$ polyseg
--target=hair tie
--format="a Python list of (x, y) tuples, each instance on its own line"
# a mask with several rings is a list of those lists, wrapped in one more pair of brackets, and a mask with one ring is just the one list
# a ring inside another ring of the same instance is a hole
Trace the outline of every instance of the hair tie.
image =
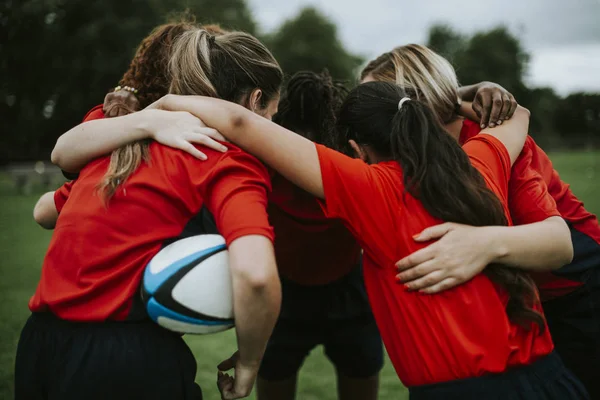
[(216, 42), (216, 36), (214, 35), (209, 35), (208, 38), (209, 45), (214, 46)]
[(406, 97), (402, 98), (399, 102), (398, 106), (398, 110), (402, 110), (401, 109), (404, 103), (411, 100), (409, 97)]

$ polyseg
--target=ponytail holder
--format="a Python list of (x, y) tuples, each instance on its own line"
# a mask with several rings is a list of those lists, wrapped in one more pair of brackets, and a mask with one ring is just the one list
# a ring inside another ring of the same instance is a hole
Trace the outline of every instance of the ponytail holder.
[(409, 97), (406, 97), (402, 98), (399, 102), (398, 106), (398, 110), (402, 110), (401, 109), (404, 103), (411, 100)]

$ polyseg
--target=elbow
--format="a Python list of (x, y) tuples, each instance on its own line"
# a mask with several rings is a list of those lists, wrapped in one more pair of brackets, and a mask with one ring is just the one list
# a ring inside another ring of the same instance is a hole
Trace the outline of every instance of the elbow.
[(557, 235), (558, 241), (560, 245), (556, 246), (557, 251), (555, 261), (550, 268), (557, 269), (572, 262), (574, 255), (573, 244), (569, 227), (563, 219), (559, 217), (552, 217), (552, 221), (555, 226), (554, 229)]
[(51, 162), (58, 167), (64, 171), (71, 173), (76, 173), (81, 169), (74, 165), (72, 161), (69, 160), (69, 157), (65, 157), (65, 153), (62, 148), (61, 138), (59, 138), (51, 154)]
[(54, 229), (55, 225), (55, 221), (48, 218), (44, 212), (41, 208), (36, 206), (34, 209), (33, 215), (35, 222), (43, 228), (49, 230)]
[(237, 132), (241, 132), (245, 131), (250, 124), (250, 119), (256, 115), (245, 108), (241, 106), (236, 105), (230, 109), (230, 113), (226, 127), (225, 132), (229, 133), (228, 139), (233, 139)]
[(51, 162), (55, 165), (60, 166), (60, 159), (59, 154), (55, 146), (51, 154)]
[(249, 263), (250, 264), (239, 265), (232, 268), (232, 272), (239, 281), (243, 282), (246, 287), (253, 292), (267, 292), (275, 286), (280, 285), (279, 277), (276, 271), (266, 267), (265, 265), (256, 265)]
[(55, 146), (52, 151), (51, 156), (51, 162), (55, 165), (59, 166), (60, 168), (65, 169), (63, 164), (63, 160), (61, 156), (62, 137), (59, 137)]

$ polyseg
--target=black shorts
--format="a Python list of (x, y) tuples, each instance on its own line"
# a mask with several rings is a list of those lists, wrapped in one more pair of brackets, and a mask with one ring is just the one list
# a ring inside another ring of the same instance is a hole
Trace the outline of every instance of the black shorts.
[(377, 375), (383, 366), (383, 345), (368, 300), (362, 279), (362, 270), (358, 267), (351, 273), (335, 282), (319, 286), (304, 286), (282, 279), (282, 302), (281, 313), (267, 346), (259, 372), (259, 376), (264, 379), (274, 381), (287, 379), (297, 374), (307, 355), (318, 345), (323, 345), (327, 356), (335, 366), (338, 372), (349, 378), (367, 378)]
[(142, 322), (122, 322), (80, 323), (61, 320), (48, 313), (34, 313), (28, 320), (22, 331), (18, 346), (15, 367), (15, 400), (107, 400), (155, 399), (202, 400), (201, 388), (195, 383), (196, 363), (190, 350), (179, 335), (165, 330), (150, 321)]
[(409, 388), (410, 400), (549, 400), (586, 400), (590, 398), (582, 384), (577, 379), (564, 365), (558, 354), (553, 353), (528, 366), (517, 368), (502, 374), (465, 379), (443, 383)]
[(587, 236), (572, 229), (572, 237), (576, 256), (571, 264), (554, 272), (560, 275), (582, 282), (583, 286), (570, 294), (544, 302), (543, 307), (556, 350), (563, 360), (565, 364), (584, 384), (593, 399), (600, 399), (600, 245)]

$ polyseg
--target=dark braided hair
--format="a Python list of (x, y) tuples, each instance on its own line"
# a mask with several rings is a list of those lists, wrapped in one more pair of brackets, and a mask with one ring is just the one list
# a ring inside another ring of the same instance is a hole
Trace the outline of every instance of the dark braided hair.
[(334, 81), (326, 69), (319, 74), (309, 71), (299, 71), (287, 83), (278, 106), (278, 111), (272, 120), (282, 126), (307, 138), (314, 142), (334, 148), (340, 148), (341, 144), (335, 138), (336, 116), (348, 92), (342, 82)]

